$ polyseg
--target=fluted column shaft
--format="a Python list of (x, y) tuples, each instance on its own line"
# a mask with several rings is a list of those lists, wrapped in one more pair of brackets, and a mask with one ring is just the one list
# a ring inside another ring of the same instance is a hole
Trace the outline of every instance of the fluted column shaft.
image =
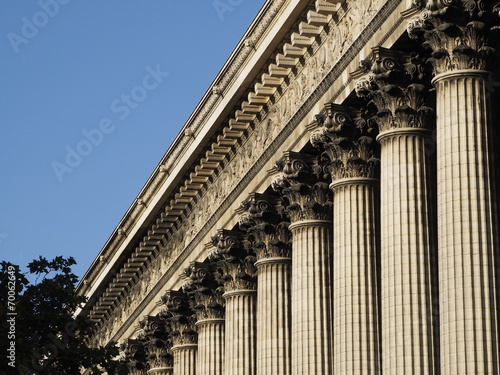
[(334, 195), (334, 251), (333, 264), (334, 286), (333, 290), (334, 300), (333, 320), (334, 344), (334, 375), (361, 374), (380, 374), (380, 348), (376, 256), (377, 247), (375, 221), (375, 184), (377, 180), (370, 178), (349, 178), (335, 181), (331, 185)]
[(224, 356), (225, 328), (223, 319), (206, 319), (197, 322), (196, 324), (198, 333), (198, 354), (196, 375), (224, 375)]
[(332, 257), (332, 222), (328, 220), (305, 220), (292, 223), (290, 227), (292, 234), (292, 247), (293, 251), (292, 260), (292, 373), (297, 375), (306, 374), (317, 375), (332, 374), (333, 364), (332, 335), (332, 281), (331, 277)]
[(196, 366), (197, 348), (197, 344), (184, 344), (182, 345), (177, 345), (172, 347), (172, 350), (174, 358), (174, 368), (173, 375), (196, 375)]
[(428, 129), (403, 127), (384, 131), (378, 136), (381, 146), (381, 274), (383, 370), (384, 375), (415, 374), (436, 374), (436, 348), (434, 344), (433, 292), (433, 266), (436, 260), (435, 222), (429, 172), (430, 163), (426, 154), (426, 137), (431, 134)]
[(224, 370), (225, 375), (255, 375), (256, 371), (256, 290), (234, 290), (225, 293), (224, 297), (226, 301), (225, 352), (225, 359)]
[(495, 288), (495, 279), (499, 277), (499, 265), (495, 265), (495, 254), (499, 254), (499, 224), (496, 216), (493, 187), (491, 109), (488, 78), (488, 73), (480, 70), (461, 70), (437, 75), (434, 80), (437, 92), (437, 135), (439, 268), (442, 374), (500, 374), (499, 355), (499, 317), (498, 292)]
[(291, 258), (282, 257), (260, 259), (256, 264), (258, 270), (257, 311), (257, 375), (287, 375), (291, 374), (291, 291), (291, 282), (290, 278), (291, 268)]

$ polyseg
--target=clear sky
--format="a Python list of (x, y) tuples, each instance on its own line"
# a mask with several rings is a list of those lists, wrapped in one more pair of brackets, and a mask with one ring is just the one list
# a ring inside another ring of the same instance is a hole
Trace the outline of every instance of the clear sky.
[(0, 8), (0, 258), (23, 266), (40, 255), (51, 258), (57, 255), (73, 256), (78, 263), (74, 270), (81, 278), (142, 187), (265, 1), (261, 0), (193, 0), (189, 1), (147, 0), (43, 0), (37, 1), (1, 0)]

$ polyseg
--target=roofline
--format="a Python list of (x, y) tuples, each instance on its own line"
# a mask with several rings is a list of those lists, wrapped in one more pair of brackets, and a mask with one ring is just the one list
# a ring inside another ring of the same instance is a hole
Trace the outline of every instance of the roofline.
[[(89, 296), (86, 285), (94, 282), (97, 277), (92, 277), (102, 263), (101, 259), (114, 254), (107, 254), (112, 248), (118, 237), (124, 235), (121, 231), (129, 220), (134, 220), (133, 216), (139, 216), (139, 221), (145, 227), (168, 197), (168, 188), (173, 189), (177, 186), (176, 181), (180, 180), (185, 172), (191, 165), (180, 167), (170, 159), (178, 150), (185, 153), (187, 149), (181, 143), (186, 134), (197, 121), (203, 125), (194, 130), (199, 134), (204, 132), (203, 137), (197, 140), (194, 133), (194, 138), (198, 144), (198, 148), (209, 142), (213, 134), (220, 126), (225, 116), (221, 116), (213, 124), (208, 125), (200, 118), (203, 111), (215, 109), (221, 105), (220, 101), (210, 103), (215, 88), (219, 86), (231, 68), (239, 68), (249, 65), (248, 61), (257, 59), (260, 63), (254, 68), (246, 79), (234, 80), (224, 88), (225, 93), (235, 88), (233, 95), (225, 101), (236, 103), (265, 62), (276, 45), (281, 41), (283, 33), (272, 35), (270, 43), (264, 44), (266, 37), (270, 34), (271, 28), (261, 24), (265, 21), (270, 23), (278, 21), (265, 19), (267, 13), (277, 0), (267, 0), (260, 10), (211, 84), (150, 176), (84, 275), (77, 286), (77, 293)], [(167, 182), (168, 187), (156, 201), (156, 205), (148, 210), (150, 214), (144, 215), (144, 210), (139, 203), (143, 197), (147, 195), (156, 196)], [(291, 7), (293, 14), (299, 14), (308, 4), (309, 0), (283, 0), (280, 8)], [(286, 17), (277, 28), (282, 30), (284, 23), (286, 31), (295, 20)], [(122, 260), (125, 255), (123, 249), (112, 265), (108, 266), (108, 272)], [(129, 238), (125, 240), (127, 247), (135, 245), (136, 235), (141, 234), (136, 232)], [(173, 170), (178, 168), (177, 175), (168, 174), (162, 183), (157, 181), (160, 176)], [(260, 25), (263, 30), (259, 36), (259, 40), (251, 40)], [(226, 104), (222, 110), (226, 112), (232, 110), (232, 105)], [(90, 294), (95, 294), (102, 286), (95, 285)], [(108, 278), (101, 279), (100, 284), (106, 283)], [(102, 275), (103, 268), (97, 272)], [(245, 53), (248, 55), (241, 61)], [(165, 167), (170, 162), (170, 168)]]

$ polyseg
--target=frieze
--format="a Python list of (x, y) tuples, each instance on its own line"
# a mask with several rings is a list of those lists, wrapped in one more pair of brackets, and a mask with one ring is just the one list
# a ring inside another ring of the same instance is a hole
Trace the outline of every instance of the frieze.
[[(234, 156), (226, 167), (226, 174), (218, 176), (207, 186), (207, 190), (198, 200), (191, 213), (175, 232), (179, 231), (183, 234), (174, 241), (169, 238), (168, 247), (161, 250), (159, 255), (144, 272), (141, 277), (150, 272), (152, 273), (150, 285), (154, 285), (170, 267), (186, 245), (190, 243), (205, 225), (213, 214), (211, 207), (216, 207), (225, 201), (231, 190), (238, 184), (248, 171), (281, 132), (285, 126), (295, 115), (304, 101), (308, 98), (347, 50), (355, 39), (357, 35), (352, 32), (352, 26), (346, 16), (349, 12), (354, 11), (358, 12), (358, 17), (364, 21), (363, 28), (371, 21), (370, 17), (374, 16), (386, 1), (378, 0), (371, 2), (371, 7), (367, 8), (363, 5), (359, 5), (354, 1), (347, 1), (343, 8), (339, 9), (337, 20), (332, 22), (329, 28), (330, 32), (313, 53), (311, 58), (305, 61), (303, 68), (297, 74), (295, 88), (291, 89), (285, 87), (281, 95), (263, 118), (240, 147), (236, 148)], [(122, 299), (118, 306), (101, 324), (99, 340), (102, 344), (113, 338), (133, 313), (144, 298), (144, 294), (139, 283), (132, 286), (129, 292), (131, 298)], [(231, 182), (230, 188), (224, 184)]]
[[(267, 31), (271, 29), (279, 17), (279, 13), (290, 3), (290, 0), (277, 0), (272, 2), (263, 14), (262, 18), (257, 24), (248, 37), (253, 41), (252, 46), (246, 43), (236, 54), (216, 86), (223, 89), (229, 86), (231, 82), (237, 79), (239, 71), (256, 46), (260, 45), (263, 37)], [(149, 202), (157, 192), (158, 188), (166, 178), (173, 166), (192, 140), (192, 136), (186, 136), (179, 139), (177, 144), (173, 145), (168, 151), (164, 158), (163, 164), (158, 168), (158, 172), (154, 176), (141, 197), (145, 202)], [(197, 113), (192, 122), (188, 126), (194, 135), (195, 134), (216, 105), (218, 101), (218, 95), (213, 94), (209, 98), (204, 100), (201, 111)], [(135, 220), (140, 214), (137, 210), (133, 210), (131, 215), (127, 215), (123, 224), (126, 228), (131, 227)], [(123, 240), (123, 237), (116, 236), (107, 247), (115, 251)], [(93, 279), (102, 271), (102, 265), (98, 265), (89, 273), (88, 278)], [(142, 204), (140, 210), (145, 210)]]

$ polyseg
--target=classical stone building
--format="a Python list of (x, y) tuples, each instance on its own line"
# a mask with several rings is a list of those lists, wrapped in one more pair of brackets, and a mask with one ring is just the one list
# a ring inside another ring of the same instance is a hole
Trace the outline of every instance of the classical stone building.
[(499, 374), (500, 268), (498, 142), (499, 138), (500, 2), (481, 0), (268, 0), (86, 274), (78, 290), (90, 300), (81, 312), (99, 323), (92, 341), (96, 346), (117, 340), (122, 346), (121, 358), (131, 374), (182, 375), (467, 374)]

